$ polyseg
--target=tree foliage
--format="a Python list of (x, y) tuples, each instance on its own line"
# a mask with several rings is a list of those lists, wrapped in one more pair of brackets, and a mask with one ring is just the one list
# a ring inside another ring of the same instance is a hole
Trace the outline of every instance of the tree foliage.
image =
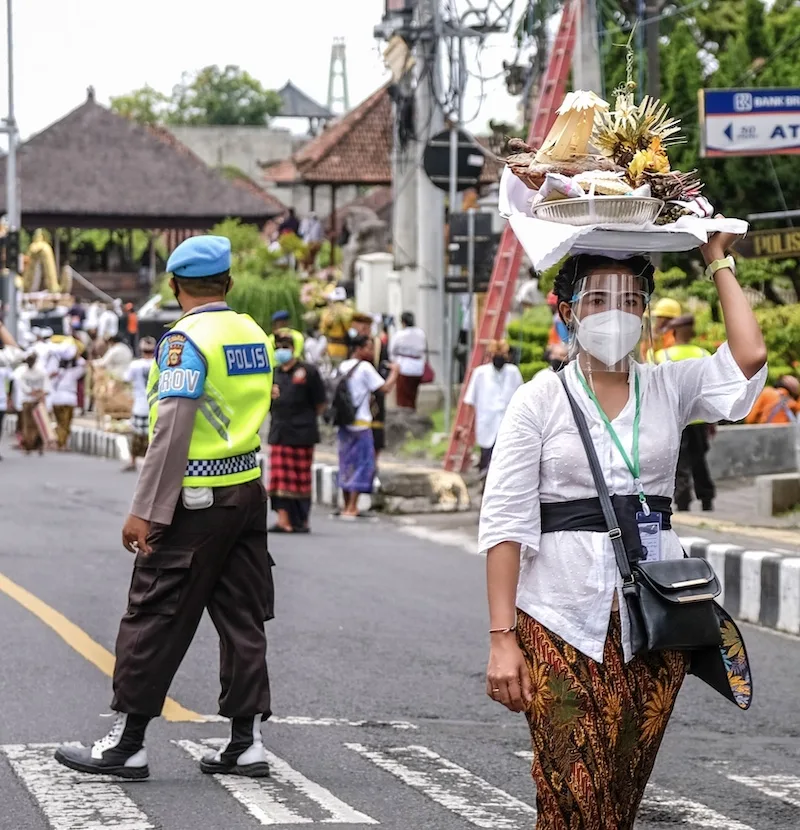
[(263, 126), (281, 110), (281, 99), (275, 91), (265, 89), (259, 81), (238, 66), (229, 65), (222, 68), (213, 64), (193, 73), (186, 73), (174, 87), (171, 94), (167, 95), (147, 85), (124, 95), (111, 98), (111, 110), (142, 124), (253, 126)]

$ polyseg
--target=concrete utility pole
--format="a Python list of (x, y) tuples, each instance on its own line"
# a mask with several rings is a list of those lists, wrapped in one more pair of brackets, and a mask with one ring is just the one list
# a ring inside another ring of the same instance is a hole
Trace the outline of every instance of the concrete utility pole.
[[(393, 226), (392, 230), (394, 269), (402, 280), (407, 270), (410, 274), (417, 267), (417, 172), (420, 162), (421, 149), (415, 140), (410, 140), (402, 147), (399, 135), (399, 118), (395, 118), (394, 131), (392, 184), (393, 196)], [(398, 83), (403, 92), (402, 101), (410, 92), (408, 78), (404, 78)]]
[(573, 72), (575, 89), (588, 90), (600, 94), (602, 85), (602, 75), (599, 44), (597, 5), (597, 0), (580, 0), (580, 11), (578, 25), (578, 36), (576, 40), (576, 47), (573, 59)]
[[(12, 0), (7, 0), (7, 43), (8, 65), (8, 111), (4, 131), (8, 136), (9, 145), (7, 157), (7, 190), (6, 197), (8, 233), (19, 230), (20, 222), (20, 213), (17, 198), (17, 184), (16, 155), (18, 135), (14, 109), (13, 46), (12, 11)], [(18, 336), (17, 323), (16, 279), (18, 266), (16, 262), (7, 262), (8, 273), (6, 299), (8, 306), (6, 325), (15, 338)]]
[[(417, 181), (417, 308), (418, 324), (427, 334), (430, 361), (447, 398), (449, 379), (445, 375), (444, 272), (444, 193), (434, 186), (419, 162), (416, 173)], [(418, 26), (424, 31), (417, 44), (416, 130), (420, 160), (427, 141), (444, 127), (443, 113), (431, 89), (438, 78), (437, 50), (440, 32), (439, 0), (419, 0), (417, 14)]]

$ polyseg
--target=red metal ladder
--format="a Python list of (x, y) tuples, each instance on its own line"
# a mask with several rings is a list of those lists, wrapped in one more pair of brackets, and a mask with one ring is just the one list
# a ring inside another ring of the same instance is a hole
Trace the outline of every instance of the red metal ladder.
[[(464, 404), (464, 398), (472, 372), (486, 361), (488, 344), (493, 340), (502, 339), (507, 317), (510, 310), (523, 253), (522, 248), (510, 226), (506, 225), (499, 245), (473, 350), (461, 390), (454, 426), (444, 464), (445, 470), (462, 472), (470, 463), (470, 453), (474, 443), (474, 408)], [(528, 143), (537, 148), (542, 145), (557, 116), (557, 110), (566, 95), (571, 62), (576, 40), (580, 0), (571, 0), (564, 6), (558, 32), (550, 54), (536, 110), (528, 136)]]

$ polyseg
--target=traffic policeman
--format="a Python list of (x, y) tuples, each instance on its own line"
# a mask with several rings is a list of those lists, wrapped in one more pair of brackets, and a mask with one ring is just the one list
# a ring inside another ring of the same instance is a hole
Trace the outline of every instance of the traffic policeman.
[(261, 721), (270, 716), (270, 689), (266, 661), (265, 621), (273, 616), (274, 590), (266, 536), (267, 502), (258, 459), (259, 432), (271, 403), (273, 351), (266, 334), (249, 316), (232, 311), (224, 300), (233, 283), (230, 273), (231, 251), (229, 239), (216, 236), (188, 238), (169, 257), (170, 285), (185, 314), (160, 341), (148, 382), (151, 442), (122, 534), (123, 546), (136, 555), (126, 611), (117, 635), (112, 708), (117, 715), (109, 734), (89, 747), (61, 746), (55, 759), (74, 770), (141, 780), (149, 775), (144, 739), (148, 721), (159, 716), (172, 680), (192, 640), (206, 607), (221, 639), (219, 714), (231, 719), (231, 737), (224, 748), (205, 757), (200, 765), (203, 772), (263, 777), (270, 773), (261, 735)]
[(284, 310), (279, 310), (274, 313), (271, 318), (272, 326), (272, 333), (270, 337), (271, 346), (275, 347), (275, 338), (278, 331), (285, 330), (291, 331), (293, 343), (293, 353), (296, 360), (304, 360), (304, 351), (305, 339), (303, 333), (290, 327), (290, 315), (288, 311)]

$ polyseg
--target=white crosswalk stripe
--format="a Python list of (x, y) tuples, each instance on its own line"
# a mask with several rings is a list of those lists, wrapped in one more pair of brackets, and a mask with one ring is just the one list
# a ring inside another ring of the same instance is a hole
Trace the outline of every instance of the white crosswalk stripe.
[(496, 830), (513, 830), (530, 825), (531, 819), (536, 813), (534, 808), (480, 778), (469, 771), (423, 746), (396, 747), (382, 750), (367, 747), (358, 743), (346, 743), (347, 747), (426, 795), (432, 800), (478, 827)]
[[(234, 776), (213, 776), (229, 792), (263, 825), (327, 823), (352, 824), (378, 824), (374, 819), (354, 809), (334, 796), (330, 791), (305, 777), (283, 760), (268, 752), (271, 775), (270, 779), (251, 779)], [(209, 739), (199, 743), (186, 740), (174, 742), (197, 760), (210, 750), (216, 750), (225, 744), (225, 740)], [(313, 817), (312, 812), (316, 812), (318, 817)]]
[(730, 781), (756, 790), (769, 797), (778, 799), (792, 806), (800, 808), (800, 776), (785, 774), (758, 774), (744, 775), (737, 772), (728, 771), (728, 762), (719, 762), (713, 765)]
[(1, 745), (0, 750), (6, 755), (14, 771), (37, 801), (53, 830), (150, 830), (155, 830), (155, 826), (128, 795), (117, 778), (106, 776), (87, 777), (60, 765), (52, 758), (57, 744)]
[[(36, 800), (51, 830), (137, 830), (173, 829), (160, 821), (151, 820), (135, 801), (139, 786), (108, 776), (85, 776), (57, 764), (52, 756), (57, 744), (0, 745), (0, 749), (18, 778)], [(355, 754), (437, 804), (431, 810), (443, 808), (476, 827), (494, 830), (528, 830), (535, 820), (534, 791), (523, 801), (485, 780), (464, 767), (423, 745), (384, 746), (349, 742), (337, 745)], [(211, 776), (222, 789), (238, 801), (254, 822), (261, 826), (286, 826), (302, 824), (379, 825), (379, 821), (348, 804), (274, 754), (268, 753), (272, 774), (270, 779), (251, 779), (233, 776)], [(702, 803), (650, 783), (643, 800), (639, 818), (643, 823), (664, 821), (702, 830), (755, 830), (750, 825), (727, 816)], [(755, 790), (760, 795), (800, 809), (800, 776), (749, 770), (720, 761), (712, 765), (728, 782)], [(225, 743), (219, 739), (172, 741), (194, 760)], [(531, 751), (518, 751), (513, 754), (530, 763)]]
[[(668, 811), (676, 823), (679, 819), (684, 825), (709, 830), (755, 830), (750, 826), (725, 816), (702, 804), (683, 797), (668, 790), (649, 784), (641, 805), (641, 811), (645, 813), (649, 810), (660, 811)], [(518, 757), (531, 761), (534, 754), (530, 751), (519, 751), (514, 753)]]

